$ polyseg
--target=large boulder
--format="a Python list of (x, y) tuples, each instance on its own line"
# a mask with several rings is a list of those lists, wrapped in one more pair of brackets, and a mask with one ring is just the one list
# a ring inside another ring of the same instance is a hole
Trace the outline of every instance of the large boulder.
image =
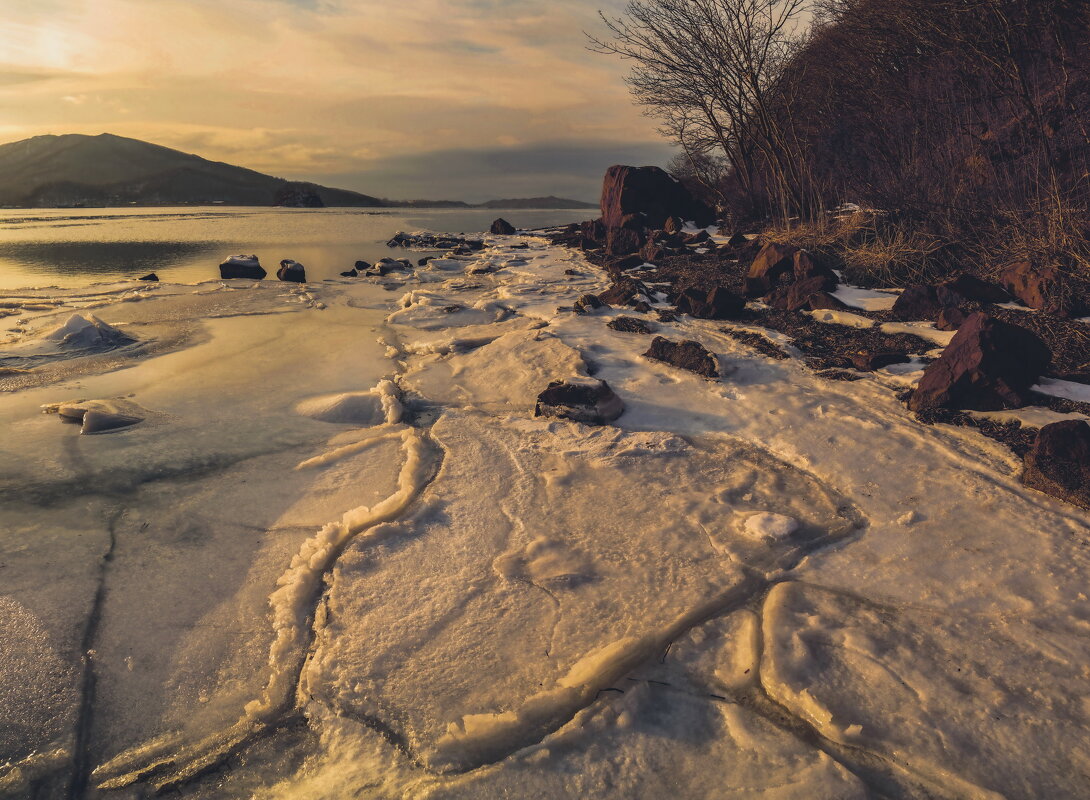
[(746, 292), (749, 296), (758, 297), (766, 295), (782, 283), (798, 281), (811, 278), (821, 278), (821, 290), (833, 290), (840, 281), (833, 271), (814, 259), (809, 253), (791, 245), (770, 243), (761, 248), (752, 263), (746, 278)]
[(554, 381), (538, 396), (534, 416), (561, 418), (592, 425), (603, 425), (615, 420), (624, 412), (624, 405), (622, 401), (605, 381), (589, 379), (571, 379), (564, 381)]
[(277, 273), (277, 278), (281, 281), (301, 283), (306, 283), (305, 267), (300, 263), (290, 259), (285, 259), (280, 262), (280, 267)]
[(1085, 287), (1079, 287), (1073, 279), (1055, 267), (1038, 267), (1028, 261), (1020, 261), (1008, 265), (1000, 275), (1000, 279), (1007, 291), (1026, 306), (1062, 317), (1078, 316), (1088, 310), (1088, 302)]
[(516, 233), (518, 229), (502, 218), (497, 218), (492, 224), (490, 228), (490, 233), (494, 235), (512, 235)]
[(692, 288), (684, 290), (679, 296), (676, 303), (678, 311), (700, 319), (721, 320), (737, 318), (745, 308), (745, 299), (722, 287), (716, 287), (707, 292)]
[(1025, 455), (1022, 484), (1090, 510), (1090, 425), (1081, 420), (1066, 420), (1047, 425), (1041, 428), (1032, 447)]
[(711, 379), (718, 379), (720, 375), (720, 366), (717, 358), (699, 343), (691, 340), (675, 342), (656, 335), (649, 350), (642, 355), (647, 358), (663, 362)]
[(261, 266), (257, 255), (237, 255), (229, 257), (221, 263), (219, 268), (222, 279), (249, 279), (260, 280), (265, 278), (267, 273)]
[(714, 220), (714, 211), (705, 204), (695, 198), (680, 182), (658, 167), (638, 167), (615, 165), (608, 169), (604, 179), (601, 199), (602, 221), (607, 228), (621, 227), (624, 217), (633, 214), (642, 214), (647, 227), (662, 229), (669, 217), (693, 220), (700, 226), (710, 225)]
[(949, 289), (932, 285), (920, 285), (906, 288), (897, 298), (891, 310), (892, 317), (899, 320), (933, 320), (943, 309), (960, 306), (968, 302), (967, 298)]
[(909, 400), (909, 407), (916, 412), (941, 407), (954, 409), (997, 410), (1027, 405), (1030, 388), (1048, 368), (1051, 358), (1050, 350), (1035, 334), (1023, 328), (993, 318), (979, 311), (966, 319), (940, 357), (928, 367)]

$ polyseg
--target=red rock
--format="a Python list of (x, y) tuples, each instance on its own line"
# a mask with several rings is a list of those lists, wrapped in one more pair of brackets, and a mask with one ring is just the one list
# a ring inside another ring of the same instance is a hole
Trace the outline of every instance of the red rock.
[(699, 245), (711, 241), (711, 237), (707, 230), (701, 230), (701, 231), (684, 236), (683, 240), (686, 245)]
[(650, 323), (636, 318), (624, 316), (618, 316), (607, 323), (607, 327), (613, 330), (621, 332), (649, 335), (653, 333), (655, 329)]
[(940, 285), (940, 289), (945, 289), (969, 300), (988, 303), (1005, 303), (1011, 300), (1010, 295), (998, 284), (966, 274), (962, 274)]
[(674, 216), (670, 216), (663, 222), (662, 230), (671, 234), (679, 234), (684, 227), (685, 223), (680, 217)]
[(837, 298), (827, 292), (822, 291), (811, 294), (808, 299), (808, 303), (810, 310), (843, 310), (848, 309), (848, 306)]
[(615, 255), (622, 255), (636, 253), (642, 248), (645, 242), (644, 234), (632, 228), (624, 227), (609, 228), (606, 238), (606, 249), (608, 253)]
[(654, 339), (649, 350), (642, 355), (648, 358), (666, 363), (679, 368), (687, 370), (711, 379), (719, 379), (720, 369), (717, 358), (699, 343), (695, 341), (689, 340), (674, 342), (659, 336)]
[(759, 251), (752, 264), (746, 278), (746, 294), (752, 296), (763, 296), (768, 294), (780, 284), (787, 276), (792, 282), (810, 278), (822, 278), (821, 290), (832, 290), (838, 283), (838, 279), (833, 271), (817, 262), (807, 253), (793, 246), (771, 243), (766, 245)]
[(909, 287), (899, 295), (892, 308), (892, 315), (899, 320), (933, 320), (944, 308), (961, 306), (969, 303), (970, 299), (962, 295), (945, 285), (939, 286), (926, 285)]
[(602, 302), (611, 305), (628, 305), (644, 297), (649, 297), (649, 290), (642, 282), (629, 278), (620, 278), (609, 289), (599, 294), (598, 299)]
[(1090, 425), (1081, 420), (1067, 420), (1047, 425), (1041, 428), (1032, 447), (1025, 455), (1022, 484), (1086, 509), (1090, 509)]
[(909, 401), (909, 407), (915, 411), (941, 407), (956, 409), (997, 410), (1024, 406), (1028, 401), (1028, 390), (1048, 368), (1052, 356), (1046, 345), (1032, 332), (978, 312), (968, 316), (940, 358), (928, 367)]
[(1055, 267), (1035, 267), (1030, 261), (1020, 261), (1009, 265), (1001, 274), (1000, 279), (1006, 289), (1016, 298), (1026, 306), (1062, 317), (1071, 317), (1078, 316), (1087, 310), (1087, 300), (1085, 296), (1085, 289), (1080, 290), (1074, 280)]
[(827, 287), (827, 279), (819, 274), (799, 280), (785, 286), (779, 286), (765, 297), (765, 302), (772, 307), (783, 310), (794, 311), (821, 308), (843, 308), (844, 304), (824, 291)]
[(698, 225), (709, 225), (714, 219), (714, 214), (710, 208), (692, 196), (682, 184), (658, 167), (636, 167), (616, 165), (608, 169), (604, 178), (601, 199), (602, 219), (607, 228), (620, 227), (624, 216), (636, 213), (643, 214), (646, 226), (662, 229), (668, 217), (672, 216), (687, 220), (695, 220)]
[(967, 313), (961, 309), (956, 307), (948, 307), (942, 309), (939, 313), (936, 318), (935, 324), (938, 330), (947, 331), (953, 331), (958, 330), (968, 317)]

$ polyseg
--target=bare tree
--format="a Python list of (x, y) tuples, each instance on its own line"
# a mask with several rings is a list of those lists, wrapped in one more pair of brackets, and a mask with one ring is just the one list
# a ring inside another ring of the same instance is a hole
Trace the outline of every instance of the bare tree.
[[(741, 189), (755, 205), (770, 198), (779, 214), (805, 213), (812, 207), (812, 195), (790, 128), (783, 117), (791, 87), (784, 85), (785, 68), (806, 38), (805, 14), (809, 0), (632, 0), (622, 17), (602, 17), (610, 35), (603, 37), (590, 36), (593, 50), (635, 62), (628, 82), (637, 101), (663, 122), (663, 132), (677, 142), (693, 159), (717, 154), (726, 160)], [(771, 186), (758, 186), (763, 179)]]

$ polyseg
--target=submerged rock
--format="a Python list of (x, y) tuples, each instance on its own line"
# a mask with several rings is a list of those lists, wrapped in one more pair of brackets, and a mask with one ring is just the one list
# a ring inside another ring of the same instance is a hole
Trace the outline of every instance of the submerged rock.
[(157, 282), (160, 280), (159, 279), (156, 273), (152, 272), (138, 279), (142, 281)]
[(624, 405), (621, 400), (605, 381), (572, 379), (565, 381), (554, 381), (538, 396), (534, 416), (554, 417), (566, 419), (587, 424), (602, 425), (616, 420), (624, 411)]
[(1026, 406), (1030, 388), (1049, 366), (1051, 354), (1047, 346), (1032, 332), (978, 312), (971, 315), (960, 327), (940, 358), (928, 367), (909, 401), (910, 410), (919, 411), (941, 407), (956, 409), (997, 410)]
[(1025, 455), (1022, 484), (1086, 509), (1090, 509), (1090, 425), (1081, 420), (1067, 420), (1046, 425), (1041, 428), (1032, 447)]
[(267, 273), (261, 266), (257, 255), (235, 255), (229, 257), (219, 265), (221, 279), (247, 279), (260, 280), (265, 278)]
[(687, 370), (711, 379), (718, 379), (720, 375), (720, 367), (717, 357), (699, 343), (691, 340), (675, 342), (660, 336), (654, 339), (649, 350), (643, 356), (666, 363), (679, 368)]
[(285, 259), (280, 262), (280, 267), (277, 273), (277, 277), (280, 281), (302, 283), (306, 283), (306, 278), (305, 267), (300, 263), (290, 259)]
[(491, 224), (490, 233), (494, 235), (512, 235), (516, 233), (518, 229), (502, 218), (498, 218)]

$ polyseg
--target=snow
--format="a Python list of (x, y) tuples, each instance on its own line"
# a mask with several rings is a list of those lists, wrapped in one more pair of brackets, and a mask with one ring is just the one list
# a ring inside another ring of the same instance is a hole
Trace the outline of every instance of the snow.
[(892, 291), (879, 291), (866, 289), (844, 284), (840, 284), (831, 294), (846, 305), (869, 311), (882, 311), (891, 309), (896, 301), (898, 292)]
[(1064, 413), (1041, 407), (1030, 406), (1025, 408), (991, 412), (973, 411), (967, 412), (976, 417), (993, 420), (1000, 423), (1017, 423), (1026, 428), (1040, 428), (1051, 423), (1068, 420), (1090, 420), (1090, 416), (1076, 412)]
[(807, 311), (803, 312), (810, 316), (817, 321), (826, 323), (843, 325), (856, 328), (864, 329), (874, 327), (875, 321), (866, 317), (848, 312), (837, 310), (832, 310), (820, 309), (822, 310)]
[(892, 334), (906, 333), (926, 339), (945, 347), (951, 342), (957, 331), (939, 331), (932, 322), (887, 322), (881, 324), (880, 329), (883, 333)]
[[(605, 282), (578, 254), (520, 235), (499, 241), (472, 258), (396, 275), (312, 285), (304, 295), (280, 285), (160, 285), (139, 304), (103, 287), (60, 293), (4, 343), (5, 353), (34, 347), (39, 359), (0, 400), (6, 443), (0, 454), (0, 792), (65, 796), (78, 750), (102, 796), (309, 798), (645, 797), (860, 798), (870, 796), (1085, 796), (1087, 685), (1090, 556), (1083, 545), (1090, 514), (1019, 486), (1019, 458), (973, 429), (920, 425), (895, 397), (922, 372), (919, 359), (852, 383), (823, 381), (796, 359), (766, 359), (722, 331), (723, 323), (685, 318), (657, 325), (662, 336), (701, 341), (728, 369), (718, 383), (642, 358), (650, 340), (605, 327), (618, 310), (585, 316), (556, 310)], [(533, 417), (535, 398), (552, 380), (605, 379), (627, 408), (612, 426)], [(46, 335), (92, 304), (107, 324), (148, 344), (115, 352), (45, 350)], [(103, 412), (144, 418), (117, 435), (81, 437), (61, 421)], [(85, 630), (96, 692), (83, 694)], [(1044, 388), (1078, 394), (1080, 383), (1043, 381)], [(467, 275), (471, 264), (495, 265), (497, 271)]]
[(1084, 403), (1090, 403), (1090, 384), (1049, 378), (1041, 378), (1040, 383), (1030, 388), (1040, 393)]

